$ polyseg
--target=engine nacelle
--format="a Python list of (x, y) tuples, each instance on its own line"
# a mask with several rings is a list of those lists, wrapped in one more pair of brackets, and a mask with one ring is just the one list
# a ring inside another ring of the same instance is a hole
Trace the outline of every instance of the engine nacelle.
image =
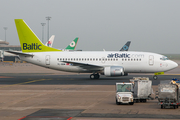
[(104, 75), (107, 76), (124, 76), (125, 75), (124, 72), (124, 68), (121, 66), (112, 66), (108, 67), (105, 67), (104, 70)]

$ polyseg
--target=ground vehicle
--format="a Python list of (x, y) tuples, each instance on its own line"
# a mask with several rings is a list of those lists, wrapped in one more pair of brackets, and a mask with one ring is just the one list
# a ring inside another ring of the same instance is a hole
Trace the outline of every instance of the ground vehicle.
[(134, 103), (133, 99), (133, 95), (132, 88), (133, 90), (132, 85), (132, 83), (116, 83), (116, 104), (118, 105), (122, 103), (129, 103), (131, 105), (135, 104)]
[(174, 81), (170, 81), (170, 80), (168, 81), (164, 82), (166, 81), (161, 82), (158, 86), (158, 99), (159, 103), (157, 104), (161, 105), (161, 109), (168, 107), (173, 106), (174, 109), (178, 108), (178, 107), (180, 104), (180, 84), (179, 84)]
[(153, 98), (149, 96), (152, 94), (152, 81), (148, 79), (150, 78), (147, 77), (135, 77), (129, 81), (132, 83), (133, 83), (133, 89), (134, 95), (133, 93), (134, 101), (135, 102), (145, 102), (148, 100), (146, 99), (150, 99), (152, 100)]

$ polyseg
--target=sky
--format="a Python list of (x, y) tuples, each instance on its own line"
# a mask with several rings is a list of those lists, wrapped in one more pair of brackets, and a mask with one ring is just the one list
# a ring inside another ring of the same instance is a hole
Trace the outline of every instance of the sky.
[(14, 21), (14, 19), (23, 19), (38, 37), (42, 41), (42, 27), (41, 23), (46, 23), (44, 30), (44, 37), (47, 42), (47, 21), (45, 17), (49, 16), (52, 18), (49, 22), (49, 37), (55, 34), (55, 38), (53, 46), (55, 48), (66, 48), (71, 41), (77, 37), (79, 37), (79, 40), (76, 49), (86, 51), (101, 51), (104, 49), (107, 51), (118, 51), (128, 41), (132, 41), (129, 50), (132, 51), (142, 51), (169, 54), (180, 54), (180, 46), (179, 48), (180, 40), (180, 0), (0, 0), (0, 39), (3, 40), (5, 39), (5, 31), (2, 27), (8, 27), (6, 34), (6, 40), (12, 45), (20, 45)]

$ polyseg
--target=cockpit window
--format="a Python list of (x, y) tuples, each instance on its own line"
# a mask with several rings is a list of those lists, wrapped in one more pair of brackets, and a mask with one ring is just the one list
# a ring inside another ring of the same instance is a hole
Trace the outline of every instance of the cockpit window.
[(168, 57), (164, 56), (163, 56), (159, 59), (161, 60), (165, 60), (163, 61), (168, 60)]

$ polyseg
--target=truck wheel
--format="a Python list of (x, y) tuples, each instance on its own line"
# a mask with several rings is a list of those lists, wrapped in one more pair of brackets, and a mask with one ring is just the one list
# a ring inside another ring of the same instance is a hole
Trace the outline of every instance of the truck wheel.
[(161, 109), (163, 109), (163, 105), (161, 105)]
[(176, 109), (176, 105), (172, 106), (175, 108), (173, 109)]
[(128, 103), (131, 105), (132, 105), (135, 103), (133, 102)]
[(120, 105), (120, 101), (119, 103), (117, 100), (116, 98), (116, 104), (119, 105)]

